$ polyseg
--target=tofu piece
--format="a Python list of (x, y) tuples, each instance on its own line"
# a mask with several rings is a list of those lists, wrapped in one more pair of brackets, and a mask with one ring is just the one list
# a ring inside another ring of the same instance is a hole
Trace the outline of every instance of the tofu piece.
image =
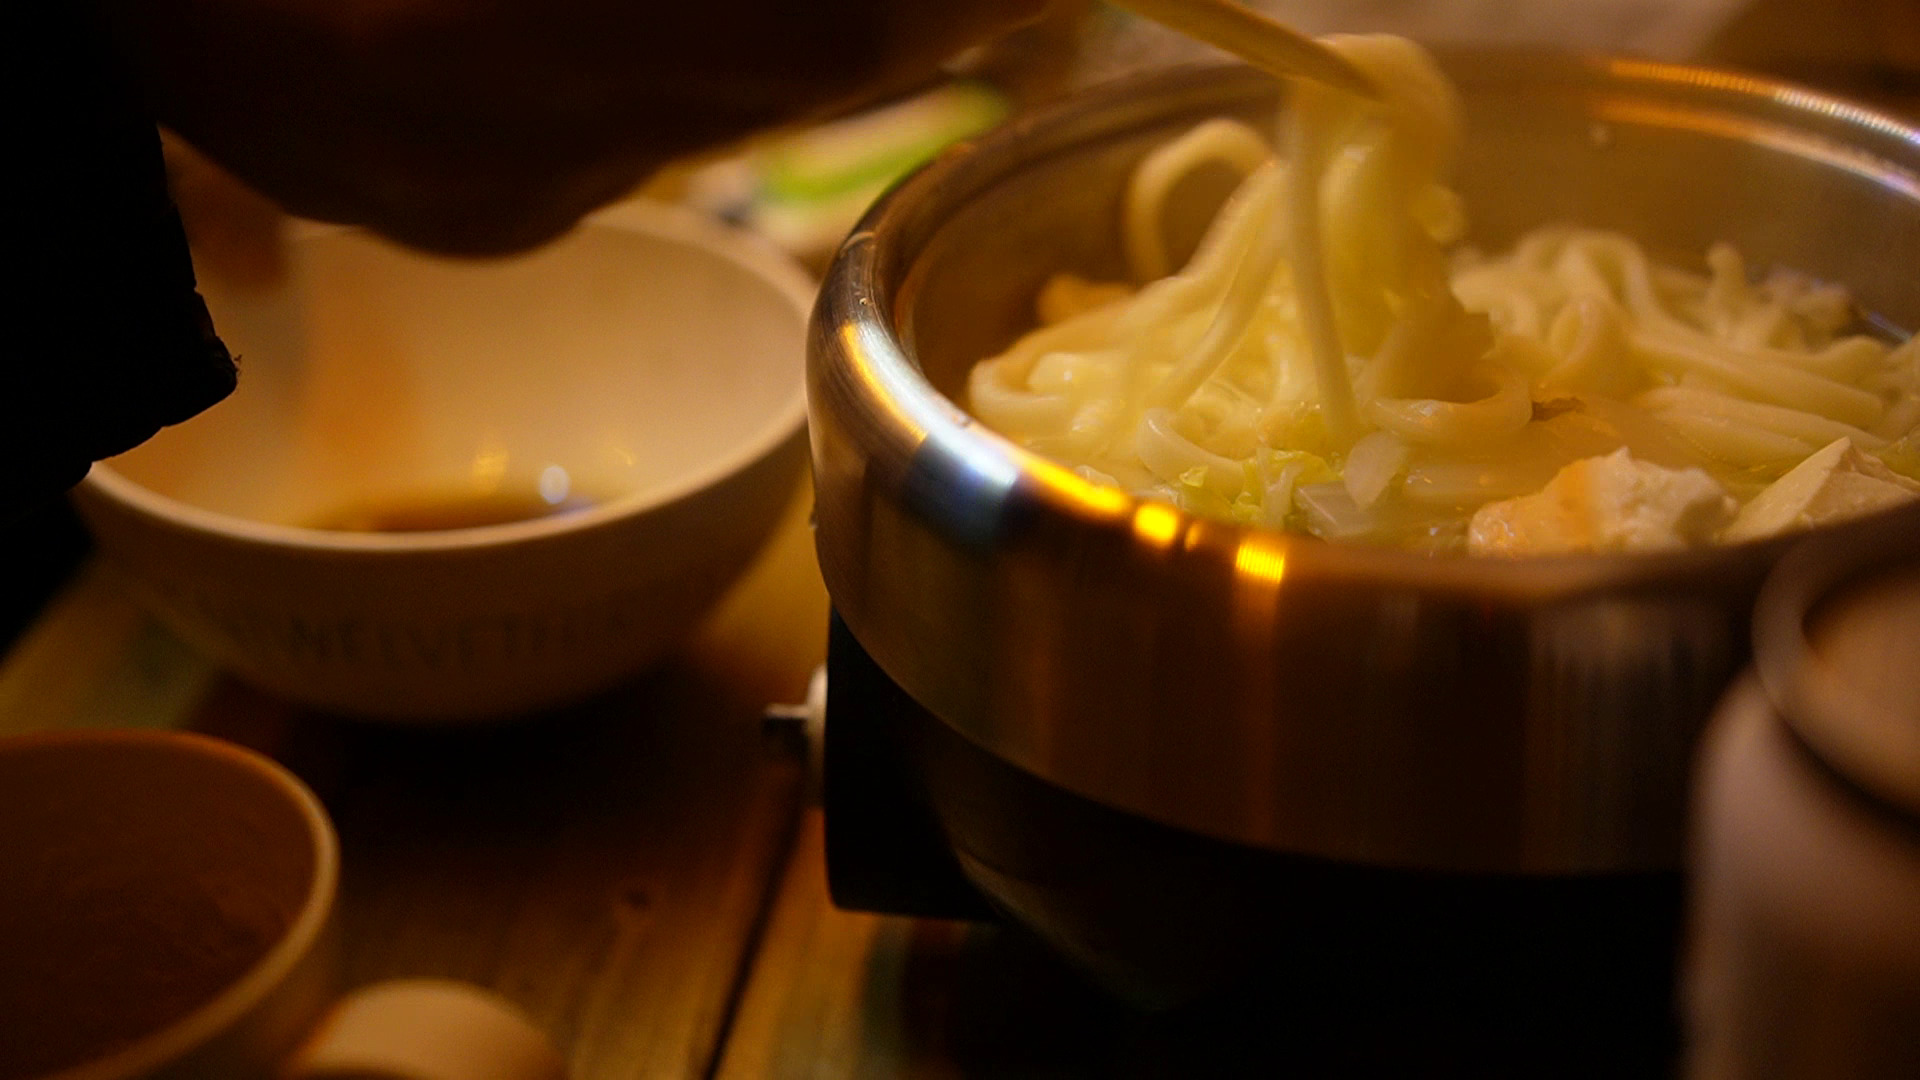
[(1587, 552), (1639, 552), (1673, 550), (1711, 542), (1734, 515), (1737, 504), (1714, 478), (1696, 468), (1675, 470), (1634, 459), (1624, 447), (1609, 455), (1582, 459), (1566, 466), (1538, 493), (1487, 504), (1476, 511), (1469, 525), (1468, 550), (1481, 555), (1524, 555)]
[(1849, 439), (1843, 436), (1804, 460), (1746, 503), (1722, 537), (1729, 543), (1753, 540), (1864, 515), (1920, 497), (1920, 484), (1891, 470), (1881, 461), (1858, 450)]

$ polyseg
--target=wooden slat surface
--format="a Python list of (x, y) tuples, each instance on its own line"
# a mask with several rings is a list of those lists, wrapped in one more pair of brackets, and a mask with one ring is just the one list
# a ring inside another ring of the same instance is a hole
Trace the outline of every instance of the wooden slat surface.
[(918, 950), (936, 954), (956, 948), (966, 929), (953, 925), (838, 911), (824, 901), (827, 889), (820, 814), (810, 811), (799, 834), (791, 866), (773, 907), (764, 945), (756, 961), (717, 1075), (718, 1080), (806, 1080), (817, 1078), (945, 1077), (961, 1073), (929, 1048), (903, 1016), (903, 1006), (914, 1000), (907, 979), (907, 958)]
[(64, 590), (56, 595), (0, 662), (0, 735), (43, 729), (79, 727), (173, 727), (182, 724), (215, 679), (214, 668), (151, 621), (132, 601), (111, 569), (96, 564), (83, 567)]
[[(1297, 1037), (1282, 1037), (1290, 1018), (1260, 1002), (1163, 1014), (1138, 1012), (1097, 991), (1032, 938), (1005, 927), (879, 916), (835, 910), (827, 899), (822, 817), (816, 808), (807, 812), (721, 1060), (716, 1080), (951, 1080), (976, 1077), (1033, 1080), (1184, 1080), (1201, 1077), (1357, 1075), (1351, 1068), (1325, 1065), (1338, 1055), (1323, 1045), (1302, 1055)], [(1397, 1075), (1369, 1070), (1358, 1075)]]

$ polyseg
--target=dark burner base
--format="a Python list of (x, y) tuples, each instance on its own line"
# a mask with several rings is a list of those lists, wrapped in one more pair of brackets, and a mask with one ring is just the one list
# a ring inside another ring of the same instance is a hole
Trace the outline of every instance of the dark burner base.
[[(953, 1008), (980, 1012), (950, 1029), (991, 1039), (996, 1011), (1062, 1011), (1058, 1025), (1079, 1069), (1092, 1057), (1112, 1057), (1099, 1076), (1244, 1075), (1246, 1070), (1310, 1068), (1307, 1075), (1646, 1076), (1670, 1072), (1677, 1045), (1671, 990), (1682, 905), (1679, 873), (1549, 878), (1438, 874), (1383, 869), (1267, 852), (1216, 841), (1114, 811), (1035, 779), (952, 732), (885, 677), (836, 618), (830, 649), (827, 797), (829, 864), (836, 903), (867, 910), (968, 918), (989, 907), (1032, 934), (1119, 1000), (1095, 996), (1017, 932), (981, 935), (962, 955)], [(978, 1001), (966, 992), (969, 964), (1027, 969), (1030, 977), (979, 976)], [(1033, 998), (1008, 987), (1046, 987)]]

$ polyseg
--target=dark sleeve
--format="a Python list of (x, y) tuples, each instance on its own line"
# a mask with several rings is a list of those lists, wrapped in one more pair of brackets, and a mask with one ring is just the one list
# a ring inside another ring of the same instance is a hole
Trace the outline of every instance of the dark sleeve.
[(127, 83), (86, 3), (75, 0), (30, 0), (9, 13), (17, 44), (32, 49), (31, 66), (8, 78), (22, 80), (9, 159), (21, 183), (8, 203), (7, 258), (15, 271), (0, 280), (7, 318), (0, 339), (0, 521), (40, 505), (81, 480), (94, 460), (118, 454), (225, 398), (235, 387), (237, 372), (198, 294), (180, 220), (169, 196), (158, 133)]

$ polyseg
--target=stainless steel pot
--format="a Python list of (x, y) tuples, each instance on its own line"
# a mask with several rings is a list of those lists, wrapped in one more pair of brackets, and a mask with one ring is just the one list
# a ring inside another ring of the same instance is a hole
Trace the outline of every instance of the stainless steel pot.
[[(1567, 874), (1651, 870), (1678, 865), (1689, 755), (1703, 718), (1747, 655), (1749, 609), (1761, 579), (1789, 541), (1667, 555), (1506, 560), (1436, 559), (1203, 521), (1087, 483), (976, 424), (956, 402), (967, 368), (1027, 328), (1036, 287), (1055, 270), (1121, 277), (1117, 206), (1128, 170), (1148, 149), (1208, 115), (1271, 116), (1281, 97), (1274, 83), (1241, 68), (1168, 72), (1111, 86), (947, 154), (882, 200), (843, 247), (830, 272), (814, 320), (808, 372), (820, 561), (837, 612), (884, 673), (955, 733), (1022, 772), (1116, 811), (1240, 846), (1384, 866), (1475, 873)], [(1479, 53), (1446, 60), (1466, 102), (1468, 142), (1459, 180), (1480, 246), (1499, 247), (1527, 228), (1561, 219), (1624, 230), (1670, 258), (1694, 261), (1711, 241), (1732, 240), (1758, 265), (1783, 264), (1849, 284), (1866, 308), (1900, 327), (1920, 327), (1920, 130), (1856, 106), (1756, 78), (1635, 61)]]

